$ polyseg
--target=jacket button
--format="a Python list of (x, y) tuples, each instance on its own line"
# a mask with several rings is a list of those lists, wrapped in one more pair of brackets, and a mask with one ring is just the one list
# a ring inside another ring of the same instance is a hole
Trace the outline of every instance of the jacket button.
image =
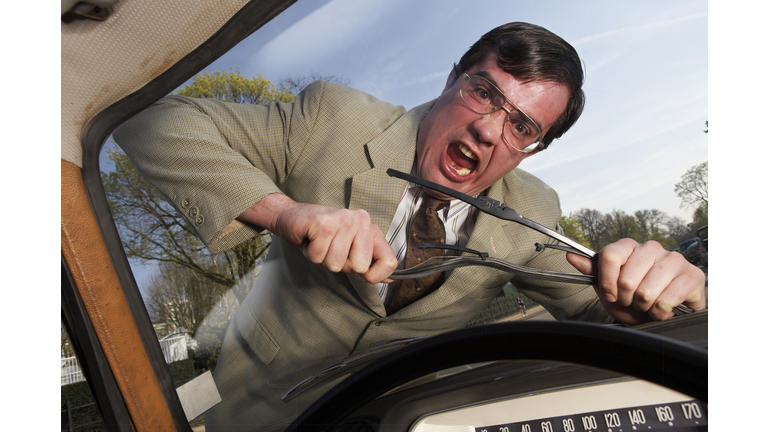
[(189, 211), (189, 215), (193, 218), (195, 218), (198, 214), (199, 211), (197, 207), (192, 207)]
[(186, 209), (190, 207), (191, 206), (191, 202), (189, 198), (185, 198), (181, 203), (181, 207), (184, 209)]
[(199, 227), (203, 225), (205, 220), (203, 215), (199, 215), (195, 220), (195, 226), (197, 226)]

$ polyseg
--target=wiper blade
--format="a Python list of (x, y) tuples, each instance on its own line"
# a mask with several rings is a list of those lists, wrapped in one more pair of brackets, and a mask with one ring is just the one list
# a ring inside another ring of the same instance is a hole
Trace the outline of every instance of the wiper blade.
[(501, 219), (518, 223), (548, 236), (568, 246), (560, 248), (560, 249), (593, 259), (598, 254), (589, 248), (539, 223), (521, 216), (517, 211), (496, 200), (486, 197), (473, 197), (416, 176), (404, 173), (390, 168), (386, 171), (389, 176), (400, 178), (413, 183), (423, 186), (452, 197), (463, 201), (486, 213)]

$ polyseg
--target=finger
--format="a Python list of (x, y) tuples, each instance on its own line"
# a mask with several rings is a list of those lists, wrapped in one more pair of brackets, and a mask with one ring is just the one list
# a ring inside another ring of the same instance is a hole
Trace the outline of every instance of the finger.
[(625, 306), (632, 306), (640, 312), (646, 312), (653, 304), (657, 297), (672, 279), (675, 275), (669, 266), (659, 265), (658, 260), (669, 254), (653, 241), (636, 245), (622, 268), (617, 282), (618, 296), (618, 304)]
[(373, 253), (373, 244), (376, 234), (380, 234), (379, 228), (371, 223), (370, 218), (367, 212), (362, 211), (363, 213), (359, 215), (361, 226), (352, 241), (344, 271), (359, 274), (363, 274), (367, 272), (371, 264)]
[(390, 283), (394, 280), (388, 278), (394, 271), (398, 264), (397, 259), (393, 250), (380, 231), (376, 230), (377, 232), (373, 240), (373, 256), (374, 262), (363, 276), (369, 283), (374, 284), (382, 282)]
[[(622, 268), (638, 243), (628, 239), (622, 239), (603, 248), (598, 255), (598, 285), (595, 289), (599, 297), (610, 303), (615, 303), (618, 299), (618, 282)], [(628, 306), (632, 301), (623, 305)]]
[[(656, 320), (669, 318), (674, 315), (672, 309), (682, 303), (698, 311), (706, 308), (706, 299), (704, 286), (705, 276), (701, 270), (691, 265), (680, 254), (670, 254), (655, 267), (653, 272), (649, 276), (649, 283), (663, 283), (665, 287), (658, 295), (651, 295), (653, 302), (647, 313)], [(638, 289), (638, 295), (644, 295), (646, 290), (645, 281)], [(657, 277), (660, 281), (652, 282)], [(658, 277), (656, 273), (664, 273)], [(669, 278), (669, 282), (664, 282)]]
[(336, 245), (336, 249), (332, 252), (333, 243), (336, 239), (339, 231), (338, 226), (333, 219), (323, 214), (319, 214), (312, 220), (305, 239), (302, 250), (305, 256), (311, 261), (316, 264), (321, 264), (338, 273), (346, 260), (347, 254), (344, 253), (343, 260), (336, 265), (336, 269), (329, 267), (329, 253), (332, 258), (338, 254), (338, 245)]
[(333, 236), (323, 261), (323, 265), (333, 272), (339, 272), (341, 271), (349, 273), (354, 272), (348, 265), (351, 249), (358, 236), (358, 230), (354, 227), (349, 227), (346, 229), (341, 229), (335, 232)]
[(568, 252), (566, 255), (566, 258), (569, 263), (581, 273), (587, 275), (594, 275), (596, 271), (596, 268), (592, 259), (576, 254)]

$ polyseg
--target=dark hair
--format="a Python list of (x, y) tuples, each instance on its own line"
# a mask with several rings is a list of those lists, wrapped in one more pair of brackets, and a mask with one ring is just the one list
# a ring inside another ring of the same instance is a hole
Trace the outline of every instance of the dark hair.
[(579, 119), (585, 104), (585, 96), (581, 88), (584, 80), (584, 74), (581, 65), (581, 61), (575, 49), (563, 39), (542, 27), (527, 23), (515, 22), (500, 26), (483, 35), (461, 58), (459, 65), (462, 71), (467, 71), (471, 66), (480, 62), (492, 51), (497, 54), (499, 67), (517, 79), (524, 82), (541, 81), (552, 81), (567, 87), (570, 94), (569, 100), (565, 110), (541, 140), (545, 148), (555, 139), (560, 137)]

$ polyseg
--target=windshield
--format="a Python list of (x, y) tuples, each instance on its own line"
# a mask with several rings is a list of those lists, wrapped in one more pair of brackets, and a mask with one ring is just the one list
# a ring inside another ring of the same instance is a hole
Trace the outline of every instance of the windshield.
[[(365, 106), (404, 120), (443, 93), (455, 62), (484, 32), (512, 20), (541, 25), (573, 45), (586, 69), (586, 108), (578, 122), (549, 148), (520, 162), (518, 177), (557, 191), (562, 217), (539, 219), (595, 251), (620, 238), (658, 242), (668, 251), (697, 236), (696, 229), (707, 224), (706, 196), (684, 193), (686, 174), (693, 171), (707, 178), (707, 5), (697, 2), (602, 6), (562, 4), (554, 17), (550, 6), (532, 3), (524, 8), (503, 0), (479, 5), (456, 2), (358, 2), (338, 1), (296, 3), (175, 91), (177, 95), (268, 107), (269, 123), (288, 115), (298, 125), (292, 102), (311, 112), (316, 96), (299, 97), (299, 92), (318, 79), (352, 88), (392, 105), (373, 103)], [(451, 293), (458, 297), (469, 284), (482, 282), (484, 288), (454, 307), (441, 304), (434, 325), (413, 324), (411, 335), (390, 329), (382, 304), (387, 299), (387, 287), (368, 288), (363, 279), (313, 270), (302, 251), (251, 223), (234, 220), (239, 213), (229, 214), (225, 224), (208, 207), (225, 206), (211, 197), (221, 192), (211, 160), (200, 157), (194, 176), (162, 191), (148, 185), (118, 144), (110, 138), (100, 158), (104, 185), (126, 252), (177, 387), (210, 370), (223, 399), (221, 414), (206, 414), (208, 423), (245, 421), (232, 408), (268, 387), (272, 396), (281, 396), (325, 366), (395, 338), (424, 336), (464, 326), (515, 320), (585, 319), (607, 322), (595, 298), (587, 311), (570, 311), (554, 293), (561, 282), (536, 283), (502, 272), (480, 273), (465, 267), (445, 276), (466, 281)], [(275, 185), (299, 200), (322, 194), (317, 200), (376, 213), (377, 199), (355, 194), (360, 183), (352, 179), (325, 195), (335, 184), (329, 179), (346, 164), (379, 164), (373, 143), (361, 155), (316, 153), (295, 146), (280, 151), (281, 166), (269, 166)], [(285, 424), (332, 385), (255, 414), (264, 428)], [(535, 254), (537, 240), (520, 226), (513, 232), (527, 256)], [(249, 127), (248, 111), (235, 111), (218, 129)], [(230, 109), (209, 102), (179, 102), (206, 114)], [(224, 187), (232, 196), (257, 195), (244, 174), (242, 185)], [(378, 224), (391, 246), (395, 243), (392, 216)], [(485, 216), (474, 210), (455, 223), (481, 225)], [(538, 218), (537, 210), (509, 203), (525, 217)], [(251, 291), (266, 279), (281, 289)], [(374, 142), (369, 130), (348, 138)], [(501, 255), (495, 242), (479, 252)], [(468, 248), (470, 240), (457, 233), (455, 243)], [(215, 235), (202, 234), (212, 223), (221, 226)], [(264, 164), (261, 153), (248, 155), (254, 164)], [(573, 288), (572, 295), (591, 293), (591, 287)], [(205, 188), (187, 188), (199, 175)], [(371, 130), (387, 129), (378, 123), (363, 125)], [(707, 261), (691, 258), (705, 272)], [(336, 283), (333, 297), (322, 289)], [(302, 168), (312, 175), (293, 177)], [(354, 103), (348, 98), (338, 110)], [(233, 346), (225, 360), (219, 356)], [(202, 424), (201, 414), (191, 424)], [(448, 207), (458, 211), (460, 202)], [(546, 254), (565, 253), (547, 249)]]

